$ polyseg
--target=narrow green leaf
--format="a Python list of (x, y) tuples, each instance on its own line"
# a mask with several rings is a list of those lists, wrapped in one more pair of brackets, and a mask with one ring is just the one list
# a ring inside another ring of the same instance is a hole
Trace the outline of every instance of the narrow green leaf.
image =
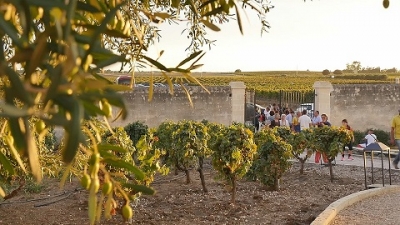
[(189, 92), (186, 88), (182, 83), (183, 82), (180, 82), (181, 86), (181, 87), (185, 92), (189, 101), (191, 107), (193, 107), (193, 101), (192, 100)]
[(0, 187), (0, 196), (4, 198), (6, 196), (5, 192), (1, 186)]
[[(103, 33), (109, 36), (120, 38), (128, 38), (130, 37), (124, 34), (118, 30), (114, 29), (114, 30), (106, 28)], [(85, 28), (88, 30), (95, 30), (99, 27), (95, 25), (85, 24), (87, 25), (79, 25), (80, 27)]]
[(83, 100), (82, 103), (86, 113), (87, 113), (91, 116), (95, 117), (99, 115), (106, 116), (106, 114), (97, 106), (93, 103), (88, 101)]
[(106, 85), (106, 88), (111, 90), (119, 92), (120, 91), (130, 91), (133, 89), (130, 86), (124, 85), (110, 84), (112, 85)]
[(144, 55), (142, 55), (143, 58), (153, 65), (159, 69), (163, 71), (170, 72), (170, 70), (166, 67), (160, 63), (155, 60)]
[[(26, 173), (27, 173), (24, 163), (23, 163), (21, 158), (17, 150), (14, 146), (13, 143), (15, 141), (15, 136), (13, 139), (14, 139), (14, 141), (11, 141), (11, 138), (13, 137), (6, 136), (5, 135), (5, 140), (8, 146), (9, 146), (10, 152), (15, 160), (16, 160), (18, 164), (25, 174)], [(22, 141), (24, 141), (23, 139)]]
[(100, 10), (93, 6), (87, 3), (80, 1), (77, 2), (77, 8), (75, 9), (80, 10), (92, 13), (99, 13), (100, 11)]
[(24, 0), (31, 6), (36, 6), (46, 8), (55, 8), (66, 9), (66, 5), (62, 2), (64, 1), (59, 1), (37, 0)]
[(123, 160), (113, 159), (103, 159), (104, 162), (111, 166), (117, 167), (119, 168), (123, 168), (133, 173), (138, 180), (143, 180), (145, 176), (145, 174), (138, 168), (132, 164), (124, 161)]
[(188, 57), (182, 61), (177, 65), (177, 69), (178, 68), (188, 62), (196, 57), (202, 53), (202, 51), (197, 51), (199, 52), (195, 52), (193, 53)]
[(54, 69), (53, 67), (48, 65), (46, 68), (51, 81), (50, 85), (47, 90), (47, 92), (43, 101), (43, 104), (46, 105), (50, 99), (54, 97), (56, 95), (59, 85), (63, 82), (62, 71), (61, 65), (57, 65)]
[(8, 121), (9, 128), (12, 136), (14, 140), (14, 142), (18, 152), (24, 155), (26, 152), (26, 144), (24, 136), (24, 134), (21, 130), (20, 123), (18, 118), (10, 118)]
[[(5, 74), (8, 78), (11, 84), (12, 88), (11, 92), (8, 93), (9, 97), (11, 95), (18, 98), (29, 106), (33, 105), (34, 102), (28, 92), (24, 86), (19, 74), (11, 68), (7, 66), (2, 67), (0, 70), (4, 68)], [(0, 71), (0, 76), (2, 73), (2, 71)]]
[(188, 68), (188, 70), (192, 70), (191, 71), (199, 68), (203, 66), (205, 64), (199, 64), (195, 65), (190, 65), (192, 66)]
[(106, 81), (107, 84), (111, 84), (114, 82), (112, 82), (101, 75), (96, 73), (92, 73), (93, 76), (98, 80), (102, 81)]
[(200, 8), (199, 6), (200, 9), (203, 8), (209, 4), (213, 3), (218, 0), (209, 0), (201, 4)]
[(158, 12), (155, 12), (154, 15), (155, 16), (160, 18), (164, 20), (172, 17), (171, 16), (169, 13)]
[(123, 187), (131, 189), (135, 191), (136, 192), (140, 192), (146, 195), (154, 195), (155, 191), (151, 188), (144, 185), (139, 185), (128, 183), (123, 183), (122, 185)]
[(179, 8), (180, 4), (180, 0), (172, 0), (171, 4), (172, 2), (171, 6), (172, 4), (172, 7), (177, 8)]
[(207, 20), (201, 20), (202, 23), (207, 27), (212, 30), (217, 32), (221, 30), (219, 27), (212, 23)]
[(68, 3), (68, 5), (66, 11), (66, 18), (65, 20), (66, 22), (64, 26), (63, 36), (64, 40), (68, 40), (69, 36), (70, 38), (71, 30), (71, 25), (72, 27), (71, 21), (72, 21), (74, 16), (76, 13), (76, 9), (78, 0), (69, 0)]
[(224, 10), (222, 6), (217, 8), (216, 8), (213, 10), (208, 12), (201, 16), (204, 17), (213, 16), (219, 14)]
[[(122, 6), (126, 4), (126, 2), (124, 2), (111, 9), (106, 15), (106, 16), (101, 23), (94, 32), (91, 38), (91, 42), (94, 43), (98, 40), (101, 34), (102, 33), (103, 33), (106, 28), (107, 30), (107, 25), (110, 20), (113, 19), (116, 14), (116, 13)], [(84, 63), (86, 60), (88, 55), (92, 52), (94, 45), (90, 45), (89, 49), (87, 50), (83, 59)]]
[(171, 95), (174, 93), (174, 87), (172, 82), (169, 76), (167, 76), (165, 72), (162, 72), (163, 77), (165, 78), (168, 84)]
[(0, 102), (0, 117), (15, 118), (26, 117), (31, 115), (27, 109), (21, 109), (9, 104), (5, 102)]
[(2, 167), (6, 170), (7, 170), (10, 175), (14, 175), (15, 173), (14, 169), (12, 165), (5, 155), (0, 151), (0, 164), (2, 164)]
[(100, 61), (101, 62), (96, 62), (96, 65), (97, 69), (109, 66), (116, 63), (125, 61), (126, 60), (126, 56), (124, 55), (113, 55), (115, 56), (108, 57), (108, 59)]
[(97, 146), (98, 150), (110, 150), (118, 152), (125, 153), (127, 152), (127, 150), (119, 146), (108, 144), (100, 144)]
[(83, 106), (79, 103), (77, 99), (70, 99), (73, 97), (65, 97), (63, 98), (70, 101), (69, 105), (71, 106), (67, 108), (66, 109), (70, 110), (71, 118), (72, 118), (69, 124), (65, 129), (66, 133), (66, 143), (65, 147), (62, 152), (62, 157), (64, 162), (68, 164), (71, 163), (77, 153), (80, 141), (80, 136), (82, 132), (80, 125), (84, 114), (84, 110)]
[(236, 13), (238, 25), (241, 33), (243, 36), (243, 29), (242, 22), (239, 10), (239, 7), (236, 2), (237, 1), (233, 1), (235, 6)]
[(100, 149), (98, 150), (102, 158), (107, 159), (116, 159), (116, 155), (112, 153), (107, 151), (107, 150), (102, 149), (100, 150)]
[(191, 65), (189, 68), (189, 69), (193, 67), (197, 62), (201, 60), (201, 58), (206, 54), (204, 53), (196, 59)]
[(0, 16), (0, 29), (12, 39), (14, 45), (15, 44), (18, 48), (23, 49), (24, 49), (25, 46), (23, 45), (28, 45), (28, 42), (23, 40), (22, 41), (22, 36), (20, 39), (17, 29), (9, 22), (5, 20), (3, 16)]
[(27, 144), (27, 150), (30, 168), (33, 176), (36, 181), (39, 182), (42, 180), (42, 172), (40, 164), (39, 156), (39, 152), (35, 141), (32, 133), (29, 127), (29, 122), (27, 118), (23, 118), (24, 122), (26, 134), (25, 137), (25, 141)]

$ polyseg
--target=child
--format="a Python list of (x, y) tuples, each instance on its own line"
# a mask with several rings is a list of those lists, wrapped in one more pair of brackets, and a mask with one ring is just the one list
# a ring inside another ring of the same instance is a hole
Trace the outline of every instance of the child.
[(372, 128), (370, 129), (369, 129), (367, 134), (364, 138), (364, 139), (366, 142), (362, 144), (359, 144), (360, 147), (364, 148), (370, 144), (375, 142), (377, 141), (377, 137), (376, 136), (373, 132), (374, 132)]
[(348, 160), (354, 160), (352, 156), (351, 157), (352, 151), (353, 149), (352, 144), (354, 141), (354, 137), (353, 130), (348, 124), (348, 123), (347, 119), (343, 119), (342, 122), (342, 127), (350, 131), (351, 138), (351, 142), (343, 146), (342, 158), (341, 161), (345, 160), (344, 159), (345, 154), (344, 153), (346, 145), (348, 148)]

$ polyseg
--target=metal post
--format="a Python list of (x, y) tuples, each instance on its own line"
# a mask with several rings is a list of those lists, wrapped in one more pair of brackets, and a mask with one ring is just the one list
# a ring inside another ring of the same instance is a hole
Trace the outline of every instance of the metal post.
[(385, 186), (384, 175), (384, 168), (383, 155), (383, 151), (381, 148), (381, 157), (382, 171), (382, 182), (383, 188)]
[(373, 164), (373, 157), (374, 153), (375, 152), (371, 151), (371, 168), (372, 180), (372, 184), (374, 184), (374, 170), (373, 167), (374, 169)]
[(363, 154), (364, 164), (364, 168), (365, 182), (365, 189), (368, 189), (367, 185), (367, 181), (366, 166), (366, 159), (367, 161), (366, 157), (366, 153), (364, 150)]
[(390, 148), (388, 150), (388, 154), (389, 168), (389, 180), (390, 186), (392, 184), (391, 181), (391, 161)]

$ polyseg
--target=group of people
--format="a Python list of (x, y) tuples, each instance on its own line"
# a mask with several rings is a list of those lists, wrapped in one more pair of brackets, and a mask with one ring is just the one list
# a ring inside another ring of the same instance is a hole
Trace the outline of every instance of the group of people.
[[(268, 107), (262, 112), (258, 112), (258, 126), (256, 126), (257, 130), (258, 131), (262, 129), (271, 128), (278, 126), (283, 126), (288, 127), (294, 132), (300, 132), (311, 127), (315, 127), (332, 126), (328, 119), (328, 115), (325, 113), (320, 114), (317, 110), (313, 112), (313, 116), (311, 117), (307, 114), (307, 110), (293, 112), (295, 111), (291, 109), (285, 109), (283, 112), (285, 113), (280, 113), (279, 107)], [(350, 131), (352, 138), (351, 142), (347, 144), (343, 147), (342, 156), (341, 160), (343, 161), (345, 159), (345, 155), (346, 147), (348, 148), (348, 160), (354, 160), (352, 156), (353, 145), (354, 141), (353, 129), (349, 125), (347, 119), (342, 119), (342, 126)], [(319, 163), (322, 156), (324, 162), (327, 163), (328, 161), (327, 156), (317, 151), (315, 155), (315, 163)], [(369, 142), (366, 143), (371, 143), (372, 136), (376, 142), (376, 136), (372, 132), (374, 131), (372, 129), (368, 132), (373, 135), (366, 136)], [(399, 110), (398, 127), (398, 131), (399, 145), (400, 143), (400, 108)], [(400, 160), (400, 155), (397, 162), (397, 164)]]
[(319, 116), (319, 111), (315, 111), (312, 118), (307, 115), (307, 110), (303, 110), (302, 112), (298, 111), (294, 112), (294, 110), (290, 109), (285, 109), (281, 114), (278, 107), (278, 109), (271, 107), (267, 107), (264, 111), (260, 112), (256, 112), (256, 116), (258, 120), (258, 123), (256, 123), (256, 127), (257, 131), (258, 131), (267, 127), (272, 128), (277, 126), (281, 126), (288, 127), (295, 132), (301, 132), (299, 131), (313, 127), (332, 126), (328, 120), (328, 116), (324, 113)]

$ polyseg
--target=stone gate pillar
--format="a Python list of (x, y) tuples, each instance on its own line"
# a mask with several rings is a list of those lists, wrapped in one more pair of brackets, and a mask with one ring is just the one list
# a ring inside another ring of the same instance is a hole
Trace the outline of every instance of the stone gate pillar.
[(313, 86), (315, 90), (315, 103), (314, 110), (317, 110), (321, 113), (319, 114), (326, 113), (328, 117), (329, 119), (331, 115), (330, 112), (331, 114), (330, 108), (331, 110), (330, 103), (330, 94), (333, 90), (333, 87), (331, 83), (327, 81), (316, 81)]
[(244, 123), (245, 111), (245, 91), (246, 85), (245, 87), (244, 82), (230, 82), (229, 84), (231, 88), (231, 105), (232, 109), (231, 114), (231, 122), (237, 122)]

